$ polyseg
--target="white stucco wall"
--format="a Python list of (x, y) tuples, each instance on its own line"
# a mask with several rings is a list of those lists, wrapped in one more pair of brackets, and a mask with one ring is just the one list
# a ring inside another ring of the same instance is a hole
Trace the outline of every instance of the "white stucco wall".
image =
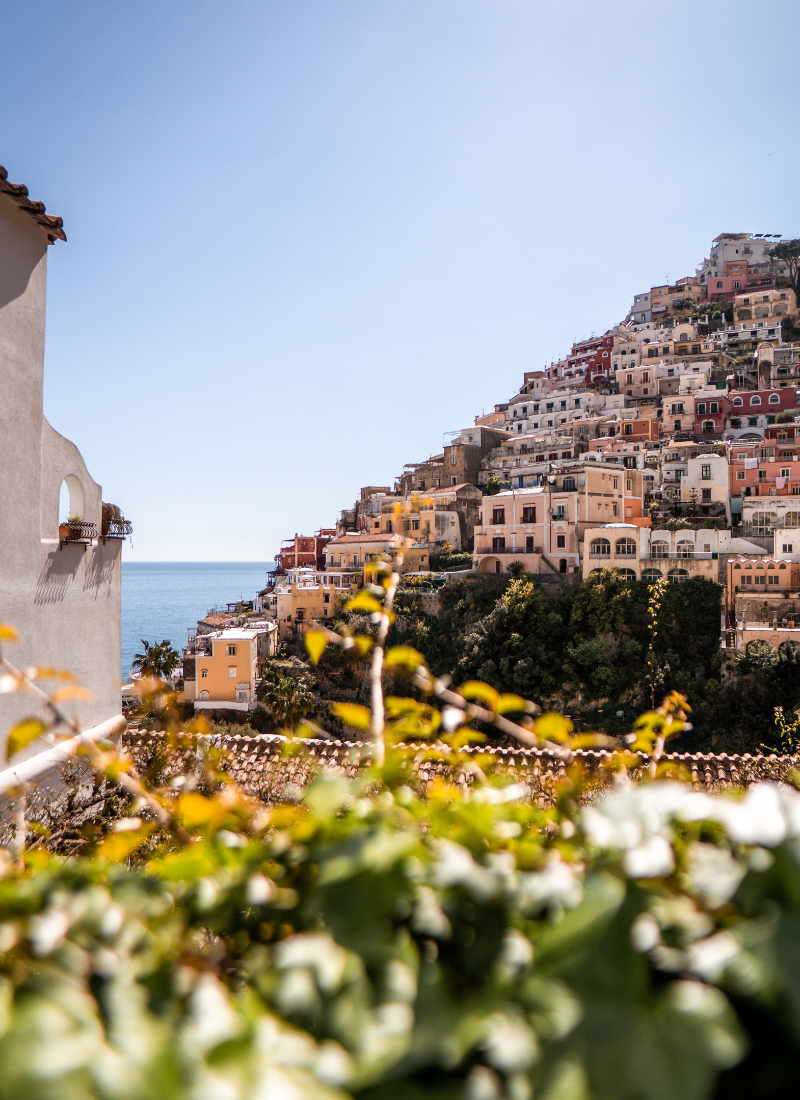
[[(0, 472), (0, 620), (16, 626), (20, 641), (7, 645), (6, 656), (17, 665), (51, 665), (72, 670), (95, 695), (90, 702), (69, 705), (84, 727), (106, 720), (120, 711), (120, 541), (58, 545), (58, 510), (60, 487), (66, 477), (83, 498), (82, 517), (101, 528), (101, 488), (90, 476), (77, 448), (52, 428), (42, 415), (47, 241), (45, 231), (7, 196), (0, 195)], [(31, 696), (0, 694), (0, 740), (15, 719), (37, 710)]]

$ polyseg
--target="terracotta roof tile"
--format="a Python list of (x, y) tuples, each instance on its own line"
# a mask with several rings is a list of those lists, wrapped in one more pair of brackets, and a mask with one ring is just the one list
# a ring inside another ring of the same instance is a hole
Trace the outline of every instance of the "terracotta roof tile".
[(0, 165), (0, 192), (8, 195), (46, 231), (48, 238), (48, 243), (52, 244), (57, 238), (66, 241), (66, 236), (63, 229), (63, 218), (46, 214), (44, 202), (29, 199), (27, 186), (20, 184), (15, 184), (8, 181), (6, 169)]
[[(281, 753), (287, 739), (280, 735), (249, 736), (237, 734), (211, 737), (213, 743), (230, 754), (229, 770), (233, 779), (250, 794), (267, 802), (295, 796), (297, 787), (305, 784), (319, 767), (354, 777), (370, 754), (369, 743), (336, 740), (310, 739), (305, 742), (306, 755), (283, 759)], [(764, 779), (785, 783), (798, 764), (798, 758), (786, 755), (766, 755), (690, 754), (673, 753), (662, 756), (660, 763), (671, 766), (676, 776), (683, 776), (696, 789), (715, 791), (744, 787)], [(514, 773), (515, 780), (527, 786), (532, 799), (546, 803), (551, 800), (555, 785), (565, 772), (565, 761), (547, 750), (524, 748), (520, 746), (496, 747), (475, 746), (464, 751), (480, 755), (489, 753), (495, 757), (497, 771)], [(574, 755), (588, 774), (590, 796), (608, 785), (612, 754), (606, 750), (577, 750)], [(123, 745), (141, 764), (164, 736), (143, 731), (130, 731), (123, 736)], [(444, 761), (419, 760), (418, 773), (423, 791), (440, 774), (452, 771)], [(649, 773), (649, 757), (638, 752), (638, 763), (627, 772), (632, 779), (644, 778)], [(465, 772), (449, 777), (460, 783), (469, 782)], [(176, 773), (180, 763), (177, 758), (173, 766)]]

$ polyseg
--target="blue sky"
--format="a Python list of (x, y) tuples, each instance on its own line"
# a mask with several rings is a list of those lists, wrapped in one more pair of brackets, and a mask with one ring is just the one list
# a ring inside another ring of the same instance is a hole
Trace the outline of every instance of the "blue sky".
[(520, 387), (522, 374), (566, 352), (572, 341), (622, 319), (636, 290), (692, 272), (717, 232), (742, 230), (799, 236), (796, 53), (800, 8), (795, 0), (655, 4), (582, 0), (250, 0), (118, 3), (47, 0), (24, 6), (0, 0), (1, 164), (64, 221), (69, 242), (50, 249), (45, 410), (54, 426), (78, 443), (93, 475), (135, 525), (131, 557), (137, 560), (267, 560), (283, 537), (330, 524), (364, 484), (391, 483), (401, 466), (440, 450), (443, 432), (462, 427)]

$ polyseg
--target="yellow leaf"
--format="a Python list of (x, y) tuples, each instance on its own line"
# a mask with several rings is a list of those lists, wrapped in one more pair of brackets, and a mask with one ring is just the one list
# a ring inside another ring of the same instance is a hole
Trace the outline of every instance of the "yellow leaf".
[(504, 714), (510, 712), (525, 712), (530, 710), (530, 706), (525, 699), (517, 695), (504, 693), (500, 695), (495, 707), (497, 714)]
[(324, 652), (327, 645), (325, 634), (321, 631), (315, 630), (308, 630), (304, 636), (304, 642), (305, 648), (313, 664), (316, 665)]
[(559, 743), (566, 741), (573, 727), (571, 722), (563, 715), (557, 712), (549, 712), (544, 714), (535, 722), (534, 733), (539, 739), (553, 741)]
[(363, 635), (357, 635), (353, 637), (353, 646), (358, 657), (364, 656), (372, 647), (374, 643), (371, 637)]
[(85, 701), (93, 698), (94, 696), (92, 692), (80, 686), (69, 686), (55, 690), (50, 697), (51, 703), (58, 703), (71, 700), (80, 701)]
[(334, 714), (345, 724), (358, 729), (366, 730), (370, 728), (371, 720), (371, 715), (369, 709), (361, 705), (349, 703), (333, 703), (331, 708)]
[(147, 838), (153, 830), (155, 823), (147, 823), (138, 828), (114, 832), (109, 834), (98, 847), (97, 854), (100, 858), (112, 863), (118, 863), (123, 861), (137, 849)]
[(30, 718), (22, 721), (12, 728), (8, 735), (7, 742), (7, 754), (9, 758), (15, 755), (23, 749), (31, 742), (41, 736), (48, 728), (47, 724), (39, 719)]
[(383, 607), (375, 597), (365, 590), (362, 590), (345, 605), (345, 611), (383, 612)]
[(500, 697), (498, 692), (489, 685), (479, 681), (467, 681), (458, 689), (458, 693), (464, 698), (468, 700), (477, 700), (485, 703), (494, 710)]
[(15, 641), (18, 637), (18, 632), (13, 626), (6, 624), (0, 623), (0, 641)]
[(207, 798), (195, 792), (185, 792), (178, 800), (178, 814), (187, 828), (193, 828), (199, 826), (222, 822), (228, 815), (228, 809), (217, 800)]
[(386, 654), (385, 661), (386, 668), (397, 667), (402, 667), (410, 672), (414, 672), (418, 666), (425, 663), (425, 659), (417, 650), (410, 646), (404, 645), (389, 648)]

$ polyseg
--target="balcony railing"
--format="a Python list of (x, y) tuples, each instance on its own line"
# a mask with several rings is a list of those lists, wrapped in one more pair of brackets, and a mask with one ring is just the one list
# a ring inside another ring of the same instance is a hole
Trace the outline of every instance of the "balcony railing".
[(132, 523), (127, 520), (109, 522), (102, 534), (102, 538), (107, 539), (123, 539), (132, 534)]
[(688, 559), (701, 560), (710, 560), (714, 559), (716, 555), (712, 552), (686, 551), (677, 551), (665, 553), (654, 552), (644, 556), (649, 560), (684, 560)]
[(500, 549), (496, 549), (489, 547), (477, 547), (475, 552), (478, 556), (482, 555), (539, 554), (543, 552), (541, 547), (536, 546), (529, 548), (525, 547), (511, 548), (505, 547)]
[(97, 537), (97, 529), (95, 523), (74, 522), (59, 523), (59, 539), (61, 543), (68, 542), (81, 542), (86, 543), (90, 542)]

